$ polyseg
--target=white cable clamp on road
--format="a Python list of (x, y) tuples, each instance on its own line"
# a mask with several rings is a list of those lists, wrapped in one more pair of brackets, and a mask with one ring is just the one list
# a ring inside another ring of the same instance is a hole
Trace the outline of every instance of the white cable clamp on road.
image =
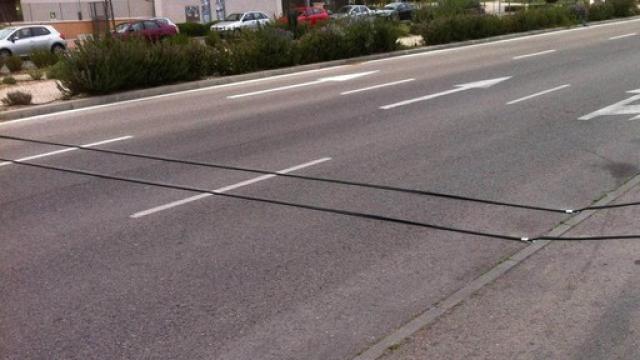
[(564, 213), (569, 214), (571, 214), (578, 213), (574, 210), (568, 209), (564, 211), (566, 212)]
[(521, 237), (521, 241), (526, 242), (531, 242), (530, 239), (531, 238), (525, 237)]

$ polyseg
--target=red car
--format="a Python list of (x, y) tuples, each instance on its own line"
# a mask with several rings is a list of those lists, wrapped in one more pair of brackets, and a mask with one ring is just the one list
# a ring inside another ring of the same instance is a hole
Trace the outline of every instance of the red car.
[(297, 20), (299, 24), (307, 24), (311, 26), (315, 26), (318, 22), (322, 22), (329, 21), (330, 17), (327, 11), (323, 9), (312, 7), (308, 7), (306, 8), (302, 8), (298, 10), (298, 15)]
[[(326, 10), (319, 8), (309, 7), (303, 8), (297, 8), (297, 23), (301, 25), (306, 24), (310, 26), (314, 26), (318, 23), (325, 22), (329, 20), (330, 16)], [(286, 16), (279, 19), (278, 20), (279, 23), (286, 24), (289, 22)]]
[(168, 37), (175, 36), (177, 33), (176, 28), (157, 20), (142, 20), (132, 22), (122, 23), (116, 26), (114, 33), (115, 37), (126, 38), (133, 36), (141, 36), (150, 41), (156, 41)]

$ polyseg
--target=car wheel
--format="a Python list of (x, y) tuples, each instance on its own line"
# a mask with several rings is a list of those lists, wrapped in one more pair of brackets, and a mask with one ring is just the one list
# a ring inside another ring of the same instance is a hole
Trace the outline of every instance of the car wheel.
[(11, 51), (10, 51), (6, 49), (2, 49), (1, 51), (0, 49), (0, 58), (6, 58), (11, 56), (12, 55)]
[(64, 46), (63, 46), (59, 44), (54, 44), (51, 49), (51, 52), (57, 55), (61, 55), (65, 50)]

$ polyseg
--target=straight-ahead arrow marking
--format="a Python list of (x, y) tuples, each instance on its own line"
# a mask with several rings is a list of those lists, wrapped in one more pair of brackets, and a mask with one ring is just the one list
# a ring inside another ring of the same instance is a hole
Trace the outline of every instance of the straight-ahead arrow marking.
[(380, 70), (373, 70), (375, 71), (370, 71), (350, 74), (340, 75), (321, 78), (317, 80), (313, 81), (267, 89), (241, 94), (233, 95), (226, 97), (229, 99), (234, 99), (251, 96), (259, 95), (267, 93), (282, 91), (302, 87), (315, 85), (327, 82), (342, 82), (351, 80), (378, 72)]
[(511, 78), (510, 76), (480, 81), (464, 84), (456, 85), (454, 89), (449, 90), (442, 92), (424, 96), (399, 102), (379, 107), (381, 109), (386, 110), (419, 102), (425, 101), (447, 95), (455, 93), (472, 89), (486, 89)]

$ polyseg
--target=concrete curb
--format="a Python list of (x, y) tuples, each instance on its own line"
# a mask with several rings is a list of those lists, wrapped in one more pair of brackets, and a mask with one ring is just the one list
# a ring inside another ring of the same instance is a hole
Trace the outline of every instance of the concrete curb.
[[(489, 43), (505, 40), (522, 38), (534, 35), (550, 33), (571, 29), (582, 28), (581, 24), (573, 27), (538, 30), (467, 41), (431, 46), (426, 46), (386, 53), (375, 54), (366, 56), (305, 65), (270, 70), (251, 73), (162, 86), (113, 94), (66, 101), (59, 103), (42, 105), (1, 112), (0, 117), (0, 122), (42, 115), (52, 114), (58, 112), (79, 109), (92, 106), (107, 105), (107, 104), (184, 91), (191, 90), (249, 80), (254, 80), (273, 76), (290, 74), (298, 72), (327, 68), (344, 65), (358, 64), (366, 61), (377, 60), (407, 55), (433, 52), (439, 50), (458, 48), (462, 48), (466, 46)], [(640, 16), (621, 19), (615, 19), (592, 23), (594, 26), (613, 23), (622, 23), (640, 20)]]
[[(407, 339), (423, 328), (431, 324), (485, 286), (490, 284), (519, 264), (552, 242), (552, 240), (539, 240), (515, 253), (505, 260), (497, 264), (490, 270), (483, 274), (419, 315), (387, 336), (381, 339), (352, 360), (375, 360), (381, 357), (391, 348), (399, 346)], [(586, 220), (597, 212), (596, 209), (579, 213), (562, 222), (544, 236), (559, 237), (568, 232), (573, 228)], [(640, 175), (636, 175), (620, 187), (610, 192), (604, 197), (591, 206), (602, 206), (610, 204), (632, 189), (640, 184)]]

